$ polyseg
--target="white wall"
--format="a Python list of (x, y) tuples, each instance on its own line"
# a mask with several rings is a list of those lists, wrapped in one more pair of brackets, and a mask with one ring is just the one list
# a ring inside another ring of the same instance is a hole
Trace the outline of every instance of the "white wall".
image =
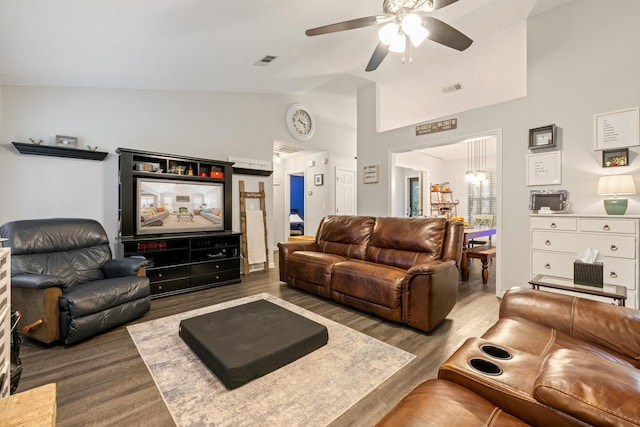
[[(373, 197), (383, 191), (389, 191), (388, 154), (390, 149), (421, 144), (437, 145), (440, 140), (464, 139), (470, 135), (479, 135), (491, 130), (502, 129), (502, 175), (501, 247), (497, 267), (500, 271), (499, 293), (513, 286), (525, 286), (529, 276), (529, 257), (528, 200), (530, 187), (526, 186), (526, 165), (528, 129), (554, 123), (558, 125), (562, 160), (562, 185), (538, 187), (569, 190), (574, 213), (603, 213), (602, 198), (596, 195), (597, 177), (613, 172), (601, 168), (601, 153), (593, 150), (593, 119), (595, 114), (623, 109), (640, 105), (640, 31), (636, 21), (640, 13), (640, 2), (633, 0), (617, 0), (607, 3), (606, 14), (599, 0), (583, 0), (572, 2), (531, 19), (528, 23), (528, 95), (524, 98), (449, 116), (458, 118), (458, 129), (450, 131), (416, 137), (414, 125), (380, 133), (376, 133), (376, 91), (374, 85), (361, 89), (358, 94), (358, 172), (361, 179), (363, 165), (380, 164), (380, 183), (359, 187), (358, 209), (360, 213), (370, 215), (388, 215), (391, 209), (388, 198)], [(631, 147), (631, 166), (623, 168), (625, 173), (637, 174), (640, 168), (639, 147)], [(640, 214), (640, 198), (635, 196), (630, 198), (628, 214)]]
[[(272, 162), (273, 141), (294, 142), (285, 125), (285, 113), (289, 105), (301, 101), (313, 111), (317, 126), (314, 137), (307, 143), (315, 148), (327, 146), (337, 158), (355, 158), (355, 97), (311, 93), (303, 96), (259, 94), (243, 94), (167, 91), (49, 87), (2, 86), (0, 94), (0, 190), (4, 196), (0, 209), (0, 224), (10, 220), (54, 217), (86, 217), (101, 221), (113, 241), (118, 229), (118, 159), (115, 149), (121, 147), (197, 157), (225, 160), (230, 156)], [(20, 155), (11, 144), (12, 141), (27, 142), (30, 137), (47, 141), (55, 134), (78, 136), (80, 147), (98, 145), (99, 149), (110, 153), (103, 162), (40, 156)], [(269, 247), (274, 247), (276, 242), (273, 230), (274, 214), (272, 177), (234, 175), (234, 230), (239, 230), (239, 210), (238, 181), (243, 178), (249, 191), (257, 190), (258, 181), (266, 182)]]

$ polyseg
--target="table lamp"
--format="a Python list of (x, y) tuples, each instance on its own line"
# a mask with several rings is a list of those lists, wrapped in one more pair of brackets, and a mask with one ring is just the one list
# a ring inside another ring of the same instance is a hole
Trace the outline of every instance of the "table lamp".
[(636, 194), (636, 189), (632, 175), (614, 175), (610, 176), (603, 176), (599, 178), (598, 195), (614, 196), (604, 200), (604, 205), (606, 213), (610, 215), (623, 215), (627, 209), (628, 199), (618, 198), (621, 195), (625, 195)]

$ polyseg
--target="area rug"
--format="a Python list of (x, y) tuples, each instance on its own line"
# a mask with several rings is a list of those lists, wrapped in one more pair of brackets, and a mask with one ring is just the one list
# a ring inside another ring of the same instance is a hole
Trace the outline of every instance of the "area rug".
[[(155, 382), (176, 424), (181, 427), (192, 426), (326, 426), (413, 359), (414, 355), (399, 349), (266, 293), (255, 295), (155, 320), (128, 326), (128, 330)], [(330, 335), (327, 345), (279, 369), (234, 390), (228, 390), (188, 347), (177, 334), (180, 320), (258, 300), (265, 299), (326, 326)]]

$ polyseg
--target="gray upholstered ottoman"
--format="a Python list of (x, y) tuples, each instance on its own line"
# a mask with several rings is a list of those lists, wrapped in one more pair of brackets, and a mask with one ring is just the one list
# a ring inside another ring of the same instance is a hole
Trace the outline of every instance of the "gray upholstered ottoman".
[(264, 300), (253, 302), (180, 321), (179, 335), (192, 350), (228, 389), (234, 389), (252, 380), (275, 370), (325, 345), (329, 339), (326, 327), (277, 305)]

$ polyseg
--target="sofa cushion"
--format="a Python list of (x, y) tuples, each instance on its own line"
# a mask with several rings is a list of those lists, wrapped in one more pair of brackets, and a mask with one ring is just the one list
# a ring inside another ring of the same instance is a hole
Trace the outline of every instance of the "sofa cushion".
[(331, 283), (331, 295), (334, 300), (359, 308), (370, 310), (371, 305), (379, 305), (383, 312), (376, 311), (377, 314), (388, 319), (398, 321), (402, 321), (402, 295), (403, 283), (406, 273), (405, 269), (356, 260), (345, 260), (334, 265)]
[(447, 221), (446, 219), (421, 218), (377, 218), (366, 252), (365, 260), (376, 263), (398, 267), (406, 270), (415, 265), (430, 262), (441, 258)]
[(318, 250), (325, 253), (329, 253), (355, 259), (364, 259), (367, 246), (376, 219), (372, 217), (358, 216), (326, 216), (322, 222), (319, 228), (317, 235)]
[(534, 397), (541, 402), (573, 416), (592, 425), (627, 426), (640, 426), (640, 387), (640, 370), (580, 352), (566, 349), (553, 351), (544, 361), (534, 385)]
[(467, 389), (454, 383), (443, 380), (429, 380), (419, 385), (396, 405), (386, 416), (377, 423), (375, 427), (432, 427), (460, 427), (489, 426), (496, 427), (519, 426), (527, 426), (529, 425), (508, 414), (493, 404)]
[(311, 292), (318, 294), (324, 297), (330, 297), (330, 290), (332, 271), (335, 264), (345, 260), (345, 257), (328, 253), (309, 251), (295, 251), (289, 255), (287, 266), (287, 275), (286, 279), (288, 284), (295, 287), (300, 287)]

